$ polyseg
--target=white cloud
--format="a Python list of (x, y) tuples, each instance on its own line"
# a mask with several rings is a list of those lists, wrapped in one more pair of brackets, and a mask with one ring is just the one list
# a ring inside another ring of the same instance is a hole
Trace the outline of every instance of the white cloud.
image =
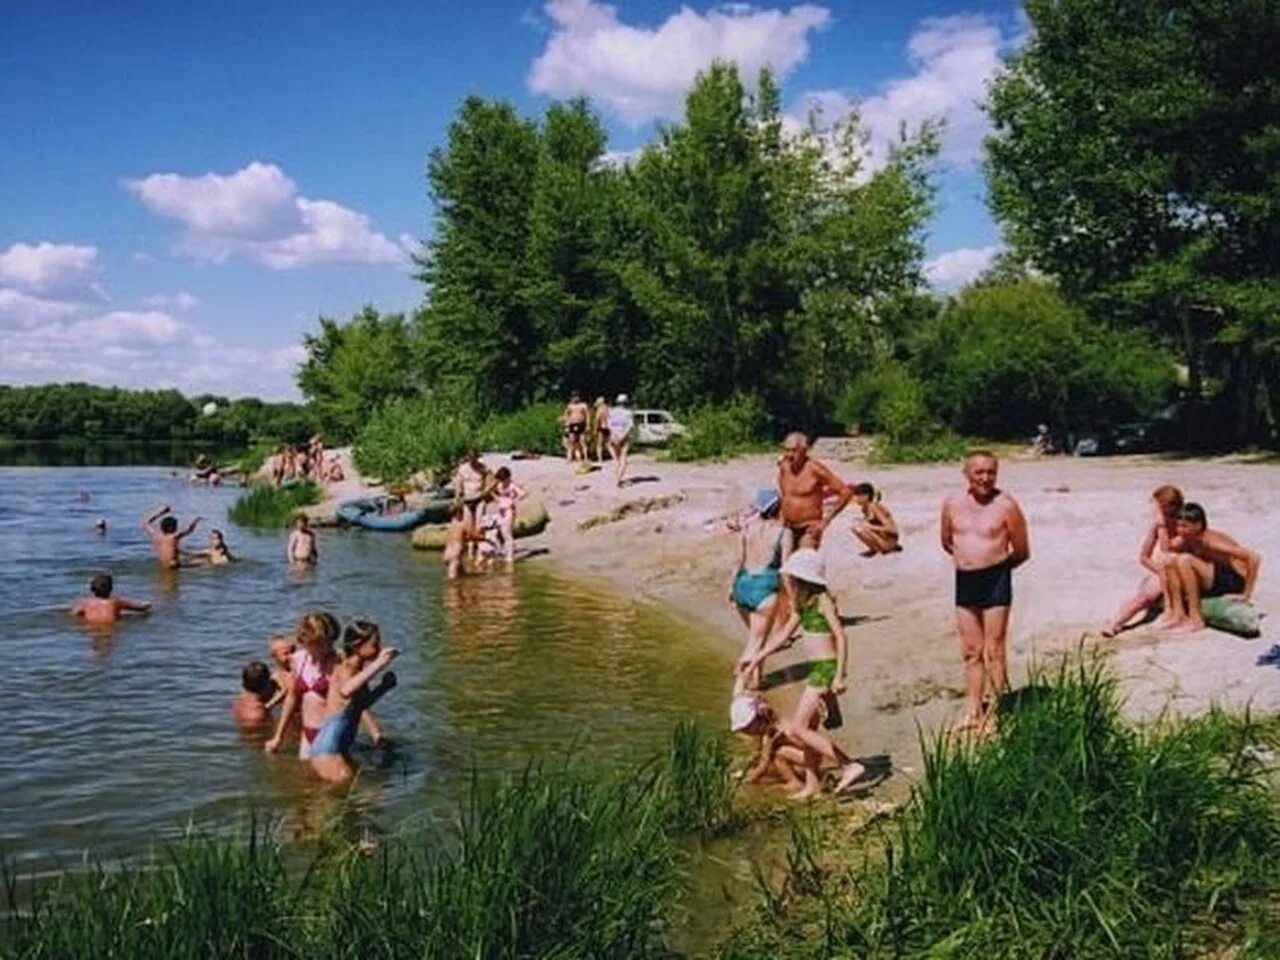
[(943, 253), (927, 261), (923, 267), (925, 275), (931, 285), (941, 289), (951, 289), (966, 284), (974, 279), (989, 267), (1002, 248), (999, 244), (976, 248), (961, 248)]
[(124, 184), (150, 211), (179, 221), (187, 230), (177, 245), (178, 251), (195, 259), (220, 263), (233, 256), (241, 256), (281, 271), (322, 263), (404, 264), (408, 260), (405, 248), (374, 229), (369, 217), (332, 201), (309, 199), (298, 194), (296, 184), (275, 165), (255, 161), (229, 175), (210, 173), (195, 177), (160, 172)]
[(14, 289), (0, 288), (0, 322), (10, 322), (19, 326), (28, 326), (67, 318), (81, 312), (84, 308), (82, 304), (66, 301), (49, 299), (33, 296)]
[(71, 293), (89, 290), (97, 292), (98, 269), (97, 258), (98, 251), (96, 246), (43, 242), (33, 245), (19, 242), (0, 253), (0, 286), (15, 288), (33, 293)]
[(622, 24), (614, 7), (595, 0), (549, 0), (543, 8), (553, 27), (545, 48), (531, 67), (526, 83), (533, 92), (555, 96), (587, 95), (609, 106), (625, 121), (637, 126), (656, 118), (677, 116), (696, 74), (716, 59), (736, 61), (744, 79), (752, 81), (760, 68), (768, 64), (781, 78), (809, 56), (809, 34), (826, 26), (832, 17), (826, 8), (806, 3), (787, 10), (758, 9), (745, 4), (727, 4), (701, 14), (685, 6), (655, 28)]
[(909, 39), (907, 53), (913, 73), (887, 81), (874, 95), (858, 100), (836, 89), (808, 92), (790, 118), (792, 128), (805, 122), (810, 107), (819, 106), (823, 125), (839, 121), (856, 108), (870, 135), (870, 165), (880, 166), (903, 128), (914, 134), (930, 119), (945, 119), (941, 157), (959, 166), (970, 166), (980, 158), (982, 141), (991, 127), (982, 107), (988, 84), (1002, 64), (1001, 52), (1018, 42), (1017, 36), (1004, 37), (999, 26), (988, 17), (964, 14), (924, 20)]
[(144, 306), (156, 309), (176, 309), (180, 311), (188, 311), (199, 305), (198, 298), (186, 291), (180, 291), (174, 294), (159, 294), (143, 298), (142, 302)]

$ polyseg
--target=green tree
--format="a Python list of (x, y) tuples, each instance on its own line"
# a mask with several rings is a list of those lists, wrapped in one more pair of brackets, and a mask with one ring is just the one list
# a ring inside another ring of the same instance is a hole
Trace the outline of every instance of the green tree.
[(1280, 6), (1272, 0), (1138, 0), (1121, 4), (1092, 0), (1026, 0), (1032, 38), (993, 84), (990, 107), (996, 130), (988, 143), (987, 166), (993, 209), (1017, 255), (1059, 280), (1066, 295), (1127, 323), (1146, 327), (1177, 344), (1189, 368), (1191, 392), (1198, 397), (1208, 373), (1225, 382), (1226, 432), (1236, 443), (1265, 437), (1274, 418), (1280, 339), (1280, 77), (1275, 60), (1280, 44)]

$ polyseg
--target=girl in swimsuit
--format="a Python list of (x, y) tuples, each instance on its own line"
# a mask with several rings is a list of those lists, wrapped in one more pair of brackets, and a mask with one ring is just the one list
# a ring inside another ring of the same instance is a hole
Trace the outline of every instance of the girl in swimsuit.
[(890, 511), (881, 502), (881, 495), (871, 483), (858, 483), (854, 488), (854, 499), (862, 511), (864, 522), (856, 523), (853, 528), (853, 533), (868, 549), (861, 554), (868, 557), (900, 551), (898, 527)]
[(232, 563), (235, 558), (231, 555), (223, 534), (220, 530), (214, 529), (210, 531), (209, 545), (205, 549), (189, 553), (186, 560), (194, 565), (226, 565)]
[[(769, 629), (775, 618), (781, 581), (780, 573), (783, 532), (777, 520), (779, 501), (777, 492), (770, 488), (756, 492), (754, 515), (747, 517), (740, 527), (738, 560), (729, 590), (729, 597), (747, 629), (748, 637), (741, 657), (743, 661), (751, 660), (763, 647)], [(760, 672), (758, 668), (742, 675), (741, 681), (744, 688), (753, 689), (759, 686)]]
[(302, 735), (299, 742), (299, 759), (309, 759), (312, 745), (326, 716), (330, 679), (337, 662), (333, 649), (340, 627), (335, 617), (326, 613), (309, 613), (300, 619), (296, 632), (296, 648), (290, 659), (292, 683), (286, 692), (281, 713), (274, 736), (264, 745), (268, 753), (277, 752), (295, 712), (300, 709)]
[(510, 469), (504, 466), (495, 471), (496, 485), (493, 490), (492, 499), (497, 508), (498, 531), (504, 551), (507, 564), (511, 565), (514, 561), (514, 530), (518, 501), (525, 496), (525, 491), (513, 482)]
[(334, 669), (328, 689), (325, 720), (314, 741), (311, 752), (311, 766), (322, 779), (331, 782), (342, 782), (351, 778), (355, 771), (348, 755), (361, 719), (375, 702), (396, 686), (395, 673), (387, 672), (375, 687), (369, 682), (399, 654), (395, 648), (382, 648), (379, 627), (371, 621), (357, 619), (348, 624), (343, 636), (342, 657)]
[[(1147, 571), (1133, 595), (1124, 602), (1101, 633), (1104, 638), (1112, 638), (1122, 631), (1133, 617), (1148, 610), (1151, 606), (1162, 598), (1164, 579), (1162, 573), (1164, 568), (1176, 554), (1177, 515), (1183, 504), (1183, 495), (1177, 486), (1163, 485), (1152, 492), (1153, 514), (1140, 546), (1138, 562)], [(1164, 610), (1171, 610), (1171, 605), (1166, 599)]]
[[(833, 760), (841, 769), (835, 792), (842, 792), (865, 774), (865, 767), (850, 757), (817, 729), (824, 718), (834, 718), (838, 695), (846, 690), (847, 640), (836, 603), (828, 591), (822, 555), (815, 549), (801, 548), (793, 552), (781, 571), (794, 582), (794, 610), (761, 651), (748, 661), (738, 663), (740, 674), (757, 669), (769, 655), (787, 646), (796, 628), (803, 628), (802, 649), (807, 661), (806, 687), (785, 727), (788, 736), (804, 746), (808, 766), (816, 776), (822, 758)], [(818, 793), (820, 783), (815, 776), (800, 790), (790, 795), (796, 799), (810, 799)]]

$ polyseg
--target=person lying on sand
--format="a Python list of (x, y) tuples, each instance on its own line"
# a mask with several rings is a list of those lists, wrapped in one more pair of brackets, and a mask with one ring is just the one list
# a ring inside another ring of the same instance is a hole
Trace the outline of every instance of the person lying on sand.
[(106, 574), (99, 574), (92, 578), (89, 585), (90, 596), (81, 598), (75, 601), (70, 608), (70, 615), (84, 618), (86, 623), (97, 625), (109, 624), (118, 621), (125, 612), (148, 612), (152, 605), (148, 602), (112, 596), (113, 588), (113, 578)]
[(1222, 532), (1208, 528), (1205, 510), (1198, 503), (1186, 503), (1177, 514), (1177, 554), (1161, 569), (1169, 604), (1156, 626), (1180, 632), (1198, 631), (1206, 627), (1200, 609), (1201, 598), (1226, 597), (1251, 602), (1261, 562), (1261, 554)]
[(242, 691), (232, 702), (232, 713), (238, 723), (245, 726), (255, 725), (263, 723), (268, 719), (270, 707), (278, 700), (278, 688), (267, 665), (260, 661), (254, 660), (246, 664), (242, 670)]
[(802, 743), (793, 739), (784, 728), (772, 707), (759, 695), (738, 693), (730, 704), (730, 724), (732, 732), (754, 741), (757, 753), (741, 773), (741, 780), (746, 783), (758, 783), (771, 776), (780, 781), (792, 796), (803, 794), (813, 796), (820, 788), (817, 772), (818, 756), (807, 752)]
[(344, 782), (355, 773), (349, 754), (356, 735), (361, 717), (379, 699), (396, 686), (396, 675), (388, 671), (376, 686), (371, 686), (370, 681), (399, 655), (395, 648), (381, 646), (380, 630), (375, 622), (357, 619), (348, 624), (343, 634), (342, 657), (334, 670), (329, 684), (326, 717), (312, 745), (310, 761), (313, 769), (322, 779), (331, 782)]
[(298, 515), (293, 522), (293, 527), (287, 542), (287, 559), (289, 563), (298, 564), (315, 564), (318, 559), (318, 552), (315, 534), (311, 529), (308, 518), (304, 515)]
[(201, 521), (202, 517), (196, 517), (182, 530), (178, 530), (179, 524), (177, 518), (173, 516), (169, 505), (163, 505), (142, 519), (141, 524), (150, 541), (157, 559), (162, 566), (175, 570), (181, 565), (180, 550), (181, 541), (192, 533)]
[(851, 531), (868, 549), (860, 555), (867, 557), (901, 551), (898, 528), (892, 514), (881, 501), (881, 494), (872, 484), (864, 482), (853, 486), (854, 500), (862, 512), (865, 522), (855, 523)]
[(1175, 555), (1174, 542), (1177, 535), (1177, 515), (1183, 505), (1183, 496), (1178, 487), (1166, 484), (1155, 489), (1152, 494), (1153, 514), (1139, 549), (1138, 562), (1147, 572), (1133, 595), (1124, 602), (1101, 632), (1103, 637), (1112, 638), (1122, 631), (1135, 615), (1147, 612), (1154, 603), (1162, 598), (1164, 587), (1163, 568)]

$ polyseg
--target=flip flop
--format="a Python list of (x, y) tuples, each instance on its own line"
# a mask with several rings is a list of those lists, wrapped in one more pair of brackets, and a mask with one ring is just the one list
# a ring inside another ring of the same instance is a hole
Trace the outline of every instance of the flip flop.
[(1273, 665), (1280, 666), (1280, 644), (1275, 644), (1267, 652), (1259, 656), (1256, 662), (1258, 666)]

